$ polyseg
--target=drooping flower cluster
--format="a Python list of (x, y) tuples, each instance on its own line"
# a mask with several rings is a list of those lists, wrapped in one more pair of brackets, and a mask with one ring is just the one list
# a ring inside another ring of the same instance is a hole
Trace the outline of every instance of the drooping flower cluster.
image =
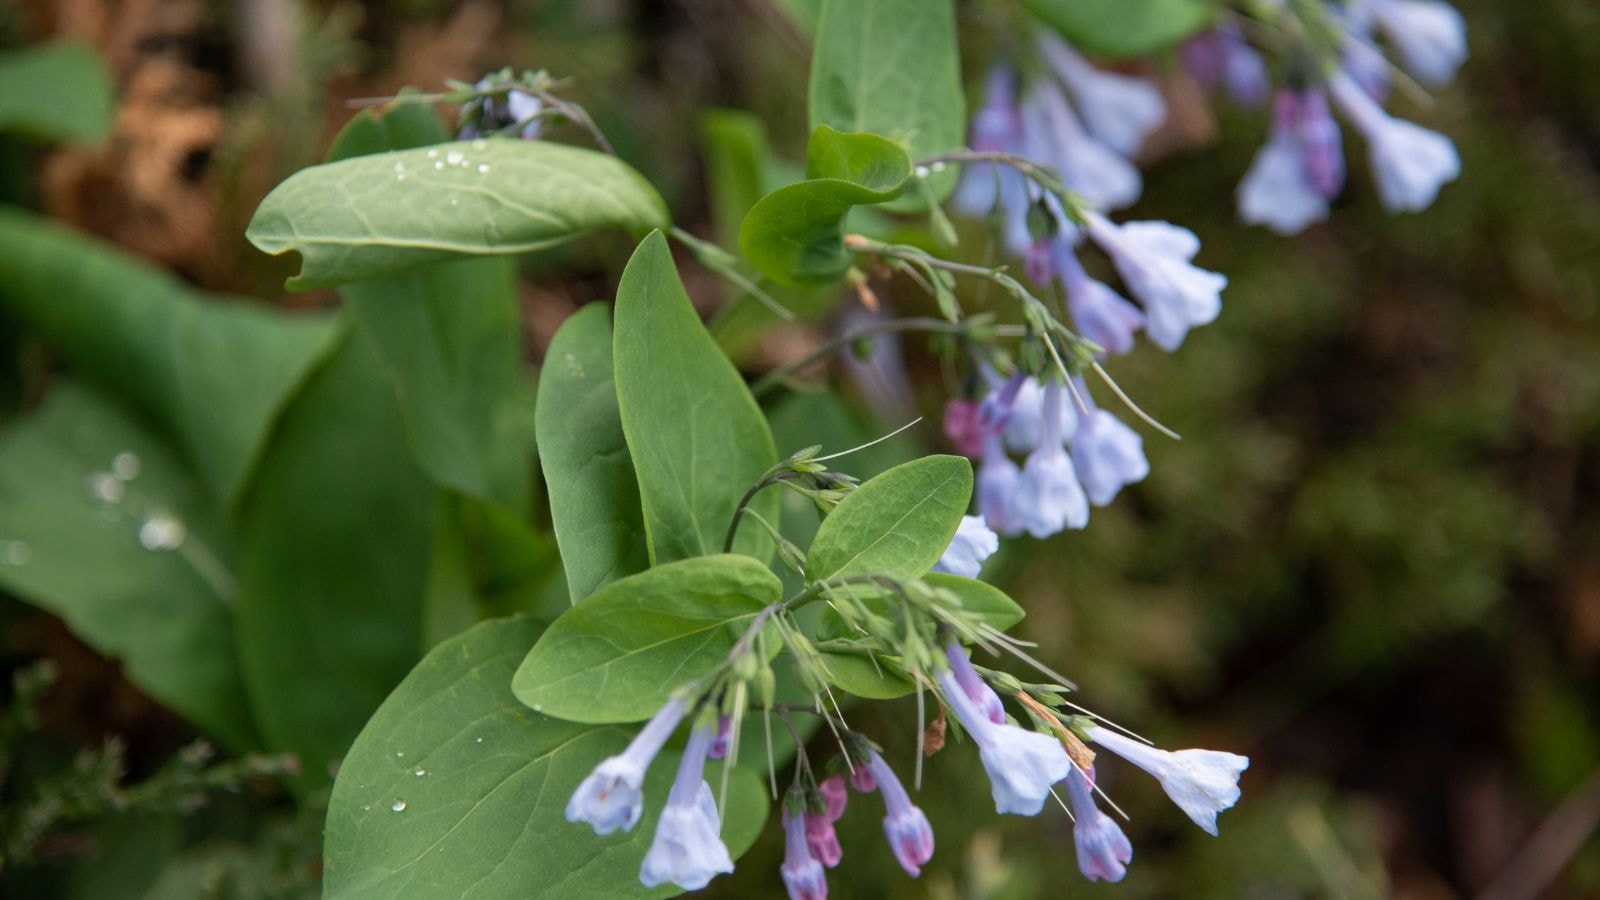
[[(1383, 206), (1392, 213), (1421, 211), (1433, 203), (1443, 185), (1459, 177), (1460, 161), (1453, 143), (1444, 135), (1388, 114), (1382, 107), (1391, 89), (1391, 68), (1376, 40), (1381, 33), (1408, 75), (1431, 87), (1447, 84), (1466, 57), (1465, 25), (1458, 12), (1443, 0), (1349, 0), (1320, 9), (1321, 20), (1304, 25), (1307, 33), (1318, 33), (1315, 27), (1331, 27), (1340, 33), (1336, 53), (1318, 53), (1316, 41), (1307, 41), (1287, 67), (1286, 84), (1275, 93), (1268, 139), (1262, 146), (1236, 192), (1239, 214), (1246, 223), (1263, 225), (1281, 234), (1293, 234), (1328, 217), (1330, 201), (1340, 194), (1345, 183), (1341, 132), (1332, 112), (1336, 108), (1366, 142), (1368, 160)], [(1215, 78), (1215, 62), (1202, 54), (1186, 56), (1197, 79)], [(1238, 55), (1254, 54), (1227, 30), (1198, 40), (1225, 43)]]

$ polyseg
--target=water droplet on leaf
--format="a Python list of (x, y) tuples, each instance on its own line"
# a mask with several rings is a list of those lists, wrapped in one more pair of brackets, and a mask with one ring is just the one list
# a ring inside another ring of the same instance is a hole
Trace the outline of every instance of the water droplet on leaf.
[(122, 452), (115, 456), (112, 463), (112, 474), (118, 479), (125, 482), (134, 479), (139, 473), (141, 469), (141, 460), (137, 455), (131, 452)]
[(407, 803), (402, 799), (397, 799), (390, 806), (391, 811), (397, 813), (404, 811), (407, 807)]
[(109, 473), (96, 473), (89, 476), (87, 487), (91, 496), (106, 503), (117, 503), (121, 501), (125, 493), (124, 483)]
[(139, 536), (140, 543), (145, 549), (153, 551), (175, 550), (183, 544), (187, 537), (187, 529), (183, 522), (166, 515), (158, 515), (144, 522), (140, 527)]

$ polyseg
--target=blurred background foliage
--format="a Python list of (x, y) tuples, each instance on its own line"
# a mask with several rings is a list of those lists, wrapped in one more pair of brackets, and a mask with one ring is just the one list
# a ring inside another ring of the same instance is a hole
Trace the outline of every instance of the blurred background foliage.
[[(1231, 194), (1265, 128), (1251, 115), (1207, 108), (1169, 61), (1160, 61), (1174, 112), (1134, 217), (1170, 218), (1201, 234), (1204, 264), (1231, 276), (1223, 317), (1170, 356), (1144, 349), (1115, 366), (1124, 387), (1185, 439), (1146, 438), (1153, 473), (1079, 533), (1008, 544), (985, 572), (1030, 610), (1021, 632), (1082, 688), (1082, 700), (1168, 745), (1222, 747), (1252, 756), (1242, 803), (1223, 817), (1220, 841), (1193, 830), (1145, 780), (1105, 784), (1131, 815), (1136, 859), (1124, 884), (1089, 886), (1074, 871), (1066, 816), (997, 821), (972, 761), (957, 752), (928, 759), (922, 789), (940, 849), (921, 881), (906, 881), (883, 850), (873, 800), (840, 823), (846, 859), (831, 881), (839, 897), (1594, 897), (1600, 888), (1600, 243), (1600, 9), (1586, 0), (1463, 1), (1473, 52), (1460, 83), (1411, 114), (1457, 139), (1465, 173), (1426, 214), (1388, 218), (1370, 191), (1349, 190), (1329, 223), (1289, 241), (1235, 221)], [(0, 201), (36, 209), (165, 267), (198, 287), (309, 307), (335, 303), (332, 293), (282, 294), (283, 266), (250, 250), (241, 231), (260, 196), (287, 173), (319, 159), (356, 99), (468, 78), (506, 64), (566, 75), (622, 155), (658, 183), (681, 225), (727, 242), (732, 194), (783, 174), (804, 147), (808, 4), (790, 0), (427, 0), (205, 3), (201, 0), (14, 0), (0, 7), (0, 49), (11, 52), (69, 37), (94, 50), (106, 70), (78, 85), (32, 76), (29, 93), (60, 113), (56, 92), (115, 89), (103, 138), (94, 127), (51, 130), (10, 93), (0, 103)], [(316, 798), (297, 807), (276, 780), (293, 762), (271, 757), (220, 758), (181, 718), (150, 701), (49, 614), (0, 597), (0, 665), (8, 674), (0, 737), (0, 894), (7, 896), (293, 897), (316, 893), (321, 817)], [(858, 476), (942, 444), (936, 418), (950, 387), (938, 356), (918, 337), (870, 353), (903, 355), (908, 380), (876, 378), (851, 361), (810, 376), (842, 385), (846, 404), (802, 390), (768, 398), (780, 449), (847, 445), (923, 413), (930, 418), (906, 439), (851, 460)], [(519, 300), (528, 361), (536, 363), (555, 328), (579, 304), (607, 298), (631, 244), (612, 235), (524, 258)], [(0, 316), (0, 425), (33, 408), (61, 373), (60, 359), (10, 316)], [(824, 296), (818, 323), (798, 327), (721, 326), (742, 367), (753, 376), (811, 352), (856, 303)], [(774, 819), (763, 840), (712, 895), (772, 896), (782, 844)], [(963, 3), (962, 37), (969, 81), (1002, 38), (1010, 3)], [(864, 709), (855, 723), (905, 757), (915, 752), (915, 707), (909, 702)], [(763, 136), (776, 158), (703, 122), (711, 108), (753, 110), (732, 132)], [(684, 280), (709, 316), (726, 299), (718, 283), (683, 259)], [(927, 306), (902, 284), (874, 283), (886, 304), (907, 315)]]

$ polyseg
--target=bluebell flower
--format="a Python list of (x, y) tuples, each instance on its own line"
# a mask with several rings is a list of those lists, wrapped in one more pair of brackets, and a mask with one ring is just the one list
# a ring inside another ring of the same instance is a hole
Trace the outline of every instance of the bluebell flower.
[(539, 115), (543, 108), (543, 103), (537, 96), (513, 89), (507, 93), (506, 105), (511, 123), (523, 123), (520, 132), (522, 139), (531, 140), (537, 138), (541, 128), (542, 121)]
[[(1044, 405), (1046, 392), (1037, 378), (1029, 376), (1023, 382), (1016, 394), (1003, 435), (1007, 447), (1014, 452), (1026, 453), (1039, 446), (1044, 423)], [(1060, 430), (1063, 440), (1070, 439), (1077, 426), (1077, 415), (1070, 398), (1063, 392), (1057, 395), (1059, 402)]]
[(1142, 438), (1132, 429), (1112, 414), (1102, 409), (1093, 409), (1085, 419), (1072, 443), (1072, 457), (1078, 477), (1093, 505), (1103, 507), (1110, 503), (1122, 487), (1142, 480), (1149, 474), (1149, 465), (1143, 451)]
[(1400, 58), (1402, 65), (1423, 83), (1435, 86), (1445, 85), (1452, 80), (1468, 53), (1465, 22), (1460, 13), (1451, 5), (1441, 0), (1364, 0), (1377, 24)]
[(1024, 155), (1049, 164), (1057, 170), (1066, 186), (1100, 209), (1118, 209), (1135, 203), (1142, 192), (1142, 177), (1134, 164), (1086, 131), (1068, 101), (1062, 87), (1049, 79), (1040, 79), (1033, 84), (1022, 103)]
[(1459, 176), (1460, 160), (1453, 141), (1443, 135), (1413, 123), (1390, 116), (1348, 76), (1341, 73), (1332, 77), (1330, 88), (1339, 107), (1366, 139), (1370, 161), (1384, 206), (1392, 213), (1419, 211), (1432, 204), (1442, 186)]
[[(1071, 246), (1061, 240), (1056, 245), (1056, 267), (1059, 278), (1066, 292), (1068, 308), (1080, 334), (1113, 355), (1125, 354), (1132, 349), (1135, 333), (1144, 326), (1145, 315), (1133, 304), (1109, 286), (1089, 276), (1082, 266)], [(1075, 417), (1077, 412), (1075, 407), (1070, 410)]]
[(925, 814), (913, 804), (903, 786), (892, 770), (876, 751), (871, 751), (866, 768), (858, 766), (856, 771), (869, 770), (873, 781), (885, 804), (886, 813), (883, 823), (885, 834), (895, 858), (911, 877), (919, 877), (922, 866), (931, 859), (934, 851), (934, 836)]
[(1006, 724), (997, 724), (988, 718), (983, 709), (968, 696), (952, 671), (944, 671), (937, 678), (952, 711), (979, 748), (980, 759), (988, 775), (997, 812), (1003, 814), (1035, 815), (1040, 812), (1053, 784), (1065, 777), (1072, 764), (1059, 740), (1049, 735)]
[(1221, 311), (1220, 294), (1227, 284), (1226, 276), (1194, 266), (1191, 261), (1199, 249), (1199, 240), (1190, 230), (1160, 221), (1138, 221), (1115, 225), (1098, 212), (1086, 212), (1088, 236), (1107, 253), (1130, 291), (1144, 306), (1147, 332), (1156, 344), (1169, 351), (1178, 348), (1190, 328), (1212, 322)]
[(1201, 828), (1214, 836), (1218, 833), (1216, 820), (1219, 813), (1233, 806), (1241, 795), (1238, 778), (1249, 765), (1249, 758), (1227, 752), (1193, 749), (1171, 752), (1158, 749), (1097, 725), (1090, 725), (1086, 732), (1090, 740), (1156, 777), (1171, 800)]
[(1012, 499), (1021, 478), (1021, 471), (1006, 453), (998, 433), (989, 433), (984, 440), (984, 450), (979, 468), (976, 491), (979, 512), (990, 529), (1002, 535), (1014, 536), (1023, 531), (1012, 510)]
[(1326, 219), (1329, 209), (1327, 198), (1311, 181), (1300, 135), (1300, 103), (1296, 94), (1281, 90), (1275, 97), (1273, 122), (1268, 140), (1260, 149), (1237, 191), (1237, 201), (1241, 219), (1249, 224), (1264, 225), (1281, 234), (1296, 234), (1311, 224)]
[(569, 822), (587, 822), (601, 836), (619, 829), (632, 830), (640, 818), (643, 803), (642, 786), (646, 770), (684, 716), (686, 708), (683, 698), (674, 697), (667, 702), (638, 733), (622, 753), (603, 760), (581, 783), (569, 800), (565, 814)]
[(932, 571), (957, 575), (968, 578), (978, 578), (983, 562), (998, 549), (999, 539), (997, 534), (986, 525), (982, 516), (969, 516), (963, 517), (953, 538), (938, 562), (933, 567)]
[(1063, 40), (1048, 31), (1040, 30), (1037, 46), (1048, 65), (1071, 92), (1088, 133), (1122, 156), (1131, 158), (1137, 155), (1145, 140), (1166, 119), (1166, 106), (1159, 89), (1147, 79), (1098, 69), (1092, 65)]
[(652, 844), (643, 861), (639, 877), (645, 888), (672, 882), (686, 890), (697, 890), (706, 886), (715, 875), (732, 872), (734, 867), (728, 850), (720, 837), (720, 820), (710, 786), (703, 778), (704, 764), (714, 736), (710, 728), (695, 728), (690, 735), (665, 807), (658, 820)]
[(996, 724), (1005, 724), (1006, 718), (1002, 701), (998, 695), (978, 674), (959, 643), (952, 642), (946, 645), (946, 657), (955, 680), (966, 697), (977, 706), (985, 718)]
[(779, 870), (791, 900), (825, 900), (828, 894), (826, 875), (822, 863), (812, 855), (808, 841), (806, 828), (799, 804), (785, 804), (793, 808), (786, 811), (784, 817), (785, 843), (785, 858)]
[(1052, 383), (1043, 392), (1043, 422), (1038, 444), (1027, 456), (1010, 505), (1012, 522), (1036, 538), (1048, 537), (1066, 528), (1080, 529), (1087, 525), (1089, 514), (1088, 502), (1064, 446), (1062, 423), (1062, 397), (1065, 392), (1060, 384)]
[(1374, 23), (1371, 5), (1365, 0), (1355, 0), (1340, 6), (1328, 5), (1329, 15), (1341, 23), (1344, 31), (1340, 61), (1341, 68), (1366, 92), (1381, 103), (1387, 98), (1390, 88), (1390, 72), (1388, 60), (1375, 44)]
[[(1004, 225), (1004, 242), (1012, 253), (1021, 253), (1028, 241), (1026, 218), (1030, 201), (1027, 178), (1013, 167), (980, 162), (967, 165), (951, 200), (952, 208), (975, 218), (985, 216), (998, 205)], [(998, 63), (987, 72), (984, 103), (973, 113), (968, 142), (971, 149), (981, 152), (1023, 153), (1022, 119), (1016, 96), (1016, 73), (1008, 66)]]
[(733, 717), (723, 714), (718, 716), (716, 732), (708, 751), (708, 758), (718, 760), (724, 759), (731, 748)]
[(1235, 105), (1248, 108), (1257, 107), (1266, 101), (1271, 83), (1265, 62), (1259, 53), (1245, 41), (1232, 21), (1225, 20), (1222, 24), (1187, 41), (1180, 48), (1180, 58), (1185, 68), (1202, 89), (1209, 92), (1221, 86)]
[(808, 810), (804, 812), (804, 829), (805, 839), (812, 855), (827, 868), (835, 868), (842, 859), (842, 850), (833, 824), (840, 819), (847, 805), (848, 793), (842, 776), (835, 775), (823, 780), (818, 786), (818, 793), (824, 798), (825, 808), (819, 812)]
[(1080, 870), (1087, 879), (1119, 882), (1126, 875), (1126, 868), (1132, 857), (1132, 845), (1118, 824), (1109, 816), (1099, 809), (1094, 797), (1091, 784), (1092, 770), (1088, 776), (1074, 765), (1065, 782), (1074, 821), (1074, 841)]

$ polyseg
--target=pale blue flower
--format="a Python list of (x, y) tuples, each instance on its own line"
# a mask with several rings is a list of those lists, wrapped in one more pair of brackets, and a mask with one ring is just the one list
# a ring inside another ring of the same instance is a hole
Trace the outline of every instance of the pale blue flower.
[(1450, 82), (1467, 56), (1466, 26), (1463, 17), (1453, 6), (1440, 0), (1368, 0), (1372, 14), (1388, 41), (1393, 46), (1405, 68), (1426, 84), (1440, 86)]
[[(1113, 355), (1125, 354), (1132, 349), (1135, 333), (1144, 326), (1145, 315), (1134, 305), (1109, 286), (1089, 276), (1080, 263), (1071, 247), (1059, 241), (1056, 264), (1060, 279), (1066, 291), (1069, 310), (1080, 334)], [(1072, 405), (1071, 411), (1075, 418), (1078, 410)]]
[(785, 846), (785, 858), (779, 870), (791, 900), (825, 900), (828, 894), (826, 874), (822, 863), (812, 855), (808, 844), (803, 815), (799, 804), (785, 804), (794, 807), (784, 814)]
[[(951, 199), (952, 208), (975, 218), (984, 217), (997, 207), (1003, 223), (1004, 243), (1014, 253), (1021, 253), (1028, 241), (1026, 218), (1030, 202), (1027, 178), (1013, 167), (991, 163), (979, 162), (965, 165), (961, 179)], [(973, 113), (968, 144), (974, 151), (1020, 153), (1024, 151), (1021, 115), (1016, 99), (1016, 74), (1008, 65), (994, 65), (987, 74), (984, 103)]]
[(886, 813), (883, 823), (885, 834), (895, 858), (910, 876), (918, 878), (922, 866), (930, 860), (934, 851), (934, 836), (925, 814), (911, 802), (909, 796), (893, 771), (876, 751), (871, 751), (865, 770), (869, 771), (877, 789), (884, 800)]
[(1185, 67), (1203, 91), (1213, 91), (1221, 84), (1235, 105), (1251, 108), (1261, 105), (1267, 99), (1271, 83), (1265, 62), (1259, 53), (1244, 40), (1232, 20), (1224, 20), (1219, 26), (1186, 41), (1180, 48), (1180, 57)]
[(1346, 177), (1342, 135), (1328, 105), (1326, 93), (1318, 88), (1289, 95), (1294, 101), (1292, 112), (1309, 183), (1326, 198), (1333, 199), (1342, 191)]
[(956, 681), (967, 698), (977, 705), (984, 717), (996, 724), (1003, 724), (1006, 720), (1003, 704), (999, 696), (978, 674), (959, 643), (952, 642), (946, 645), (946, 657)]
[(640, 881), (647, 888), (671, 882), (687, 890), (697, 890), (706, 886), (715, 875), (732, 872), (734, 867), (728, 850), (720, 837), (720, 821), (711, 787), (703, 780), (703, 767), (714, 736), (710, 728), (696, 728), (691, 733), (665, 807), (658, 821), (651, 846), (641, 865)]
[(1060, 741), (1049, 735), (991, 721), (980, 706), (972, 701), (952, 672), (944, 671), (938, 679), (950, 708), (979, 748), (980, 759), (988, 775), (997, 812), (1003, 814), (1035, 815), (1040, 812), (1053, 784), (1065, 777), (1072, 764)]
[(1193, 749), (1171, 752), (1158, 749), (1097, 725), (1090, 725), (1086, 731), (1089, 739), (1156, 777), (1171, 800), (1201, 828), (1214, 836), (1218, 834), (1216, 818), (1220, 812), (1232, 807), (1242, 795), (1237, 784), (1241, 774), (1249, 765), (1249, 758), (1227, 752)]
[(1056, 75), (1070, 90), (1088, 133), (1122, 156), (1132, 158), (1138, 153), (1148, 135), (1161, 125), (1166, 117), (1166, 107), (1158, 88), (1145, 78), (1101, 70), (1092, 65), (1065, 42), (1048, 31), (1040, 30), (1038, 41), (1040, 52)]
[(1263, 225), (1280, 234), (1289, 235), (1298, 233), (1311, 224), (1326, 219), (1329, 211), (1327, 199), (1312, 183), (1308, 176), (1305, 156), (1294, 123), (1283, 107), (1296, 102), (1288, 92), (1280, 92), (1275, 106), (1278, 110), (1268, 140), (1260, 149), (1237, 190), (1237, 204), (1241, 219), (1248, 224)]
[(1142, 192), (1142, 177), (1135, 165), (1086, 131), (1069, 103), (1061, 86), (1052, 81), (1041, 79), (1032, 85), (1022, 104), (1022, 114), (1025, 156), (1051, 164), (1058, 171), (1067, 187), (1098, 208), (1117, 209), (1133, 204)]
[(585, 822), (591, 825), (597, 834), (606, 835), (618, 829), (632, 830), (640, 818), (643, 803), (642, 784), (648, 767), (684, 716), (686, 708), (684, 699), (675, 697), (667, 702), (638, 733), (622, 753), (603, 760), (581, 783), (569, 800), (565, 814), (569, 822)]
[[(1004, 432), (1005, 443), (1010, 450), (1025, 454), (1039, 445), (1044, 421), (1044, 404), (1046, 392), (1037, 378), (1029, 376), (1025, 379), (1016, 394)], [(1067, 395), (1063, 391), (1059, 396), (1060, 431), (1063, 440), (1068, 440), (1077, 428), (1076, 411)]]
[(1119, 882), (1126, 875), (1126, 868), (1132, 857), (1132, 845), (1118, 824), (1109, 816), (1099, 809), (1093, 795), (1090, 777), (1073, 765), (1065, 781), (1074, 821), (1074, 840), (1080, 870), (1087, 879)]
[(1190, 230), (1160, 221), (1139, 221), (1116, 225), (1097, 212), (1086, 213), (1089, 237), (1107, 252), (1129, 290), (1144, 306), (1147, 332), (1156, 344), (1169, 351), (1178, 348), (1190, 328), (1212, 322), (1221, 311), (1220, 293), (1227, 285), (1227, 277), (1195, 266), (1190, 262), (1199, 250), (1199, 240)]
[(998, 434), (990, 433), (984, 438), (984, 450), (977, 478), (977, 497), (979, 512), (990, 529), (1002, 535), (1015, 536), (1023, 530), (1012, 512), (1012, 499), (1021, 477), (1020, 470), (1007, 454)]
[(1012, 522), (1038, 539), (1048, 537), (1066, 528), (1080, 529), (1086, 526), (1089, 518), (1089, 506), (1063, 442), (1062, 413), (1064, 389), (1057, 383), (1051, 383), (1043, 392), (1043, 422), (1038, 444), (1027, 456), (1011, 500), (1010, 511)]
[(997, 534), (986, 525), (982, 516), (969, 516), (963, 517), (953, 538), (938, 562), (933, 567), (932, 571), (957, 575), (968, 578), (978, 578), (983, 562), (998, 549), (999, 539)]
[(1346, 75), (1336, 74), (1329, 85), (1341, 109), (1366, 139), (1370, 161), (1384, 206), (1392, 213), (1419, 211), (1433, 204), (1442, 186), (1460, 175), (1460, 159), (1453, 142), (1443, 135), (1410, 122), (1392, 117)]
[(1072, 457), (1077, 475), (1091, 502), (1096, 506), (1107, 506), (1124, 486), (1143, 480), (1149, 474), (1149, 466), (1143, 451), (1142, 438), (1132, 429), (1112, 414), (1102, 409), (1092, 409), (1072, 443)]

